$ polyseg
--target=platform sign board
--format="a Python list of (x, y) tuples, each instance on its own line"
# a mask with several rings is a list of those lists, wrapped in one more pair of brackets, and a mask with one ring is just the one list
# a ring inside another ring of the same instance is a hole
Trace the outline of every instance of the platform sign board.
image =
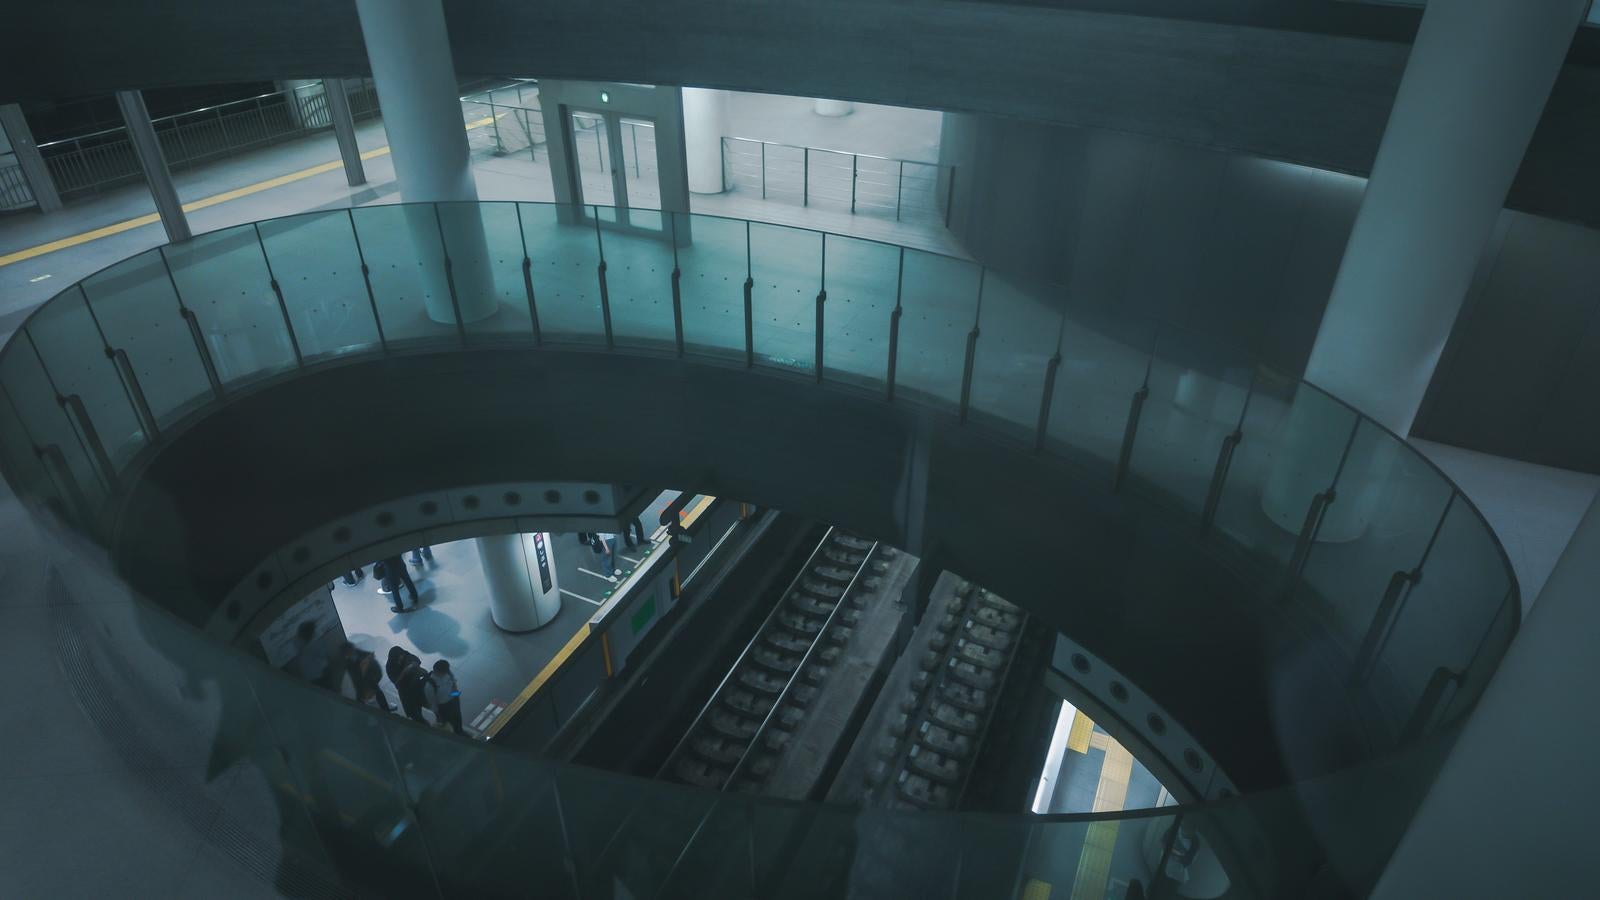
[(536, 563), (539, 574), (543, 592), (548, 595), (553, 589), (553, 582), (545, 533), (534, 533), (532, 539), (535, 551)]

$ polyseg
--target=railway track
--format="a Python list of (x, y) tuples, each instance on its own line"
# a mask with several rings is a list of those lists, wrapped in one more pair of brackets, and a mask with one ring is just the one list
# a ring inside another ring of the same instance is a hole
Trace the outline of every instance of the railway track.
[(658, 776), (710, 789), (760, 792), (801, 722), (805, 720), (868, 603), (874, 600), (893, 550), (831, 527), (665, 762)]
[(954, 599), (937, 625), (909, 687), (879, 749), (879, 758), (868, 775), (876, 797), (885, 807), (909, 809), (956, 809), (959, 805), (1028, 619), (1021, 609), (982, 588), (958, 579)]

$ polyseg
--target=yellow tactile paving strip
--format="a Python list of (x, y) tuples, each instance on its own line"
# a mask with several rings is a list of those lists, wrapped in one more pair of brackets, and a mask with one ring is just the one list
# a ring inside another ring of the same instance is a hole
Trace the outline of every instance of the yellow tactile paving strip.
[[(1, 267), (159, 222), (159, 214), (151, 213), (24, 249), (0, 256)], [(183, 204), (185, 213), (192, 212), (341, 168), (343, 162), (335, 160)], [(465, 129), (469, 131), (492, 123), (499, 116), (489, 116), (465, 124)], [(390, 153), (390, 147), (384, 146), (361, 153), (361, 159), (366, 160)]]
[[(1094, 822), (1088, 826), (1071, 894), (1072, 900), (1104, 900), (1109, 879), (1112, 859), (1120, 826), (1120, 821)], [(1121, 811), (1125, 806), (1133, 761), (1132, 754), (1115, 741), (1108, 741), (1093, 808), (1093, 812)]]
[(1094, 731), (1094, 723), (1081, 711), (1075, 710), (1067, 741), (1068, 750), (1079, 753), (1087, 753), (1091, 746), (1091, 741)]

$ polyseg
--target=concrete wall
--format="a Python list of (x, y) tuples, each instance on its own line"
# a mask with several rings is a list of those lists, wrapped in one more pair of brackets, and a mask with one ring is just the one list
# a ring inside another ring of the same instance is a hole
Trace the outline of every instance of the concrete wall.
[[(964, 115), (945, 115), (940, 161), (959, 167), (950, 228), (976, 258), (997, 269), (1066, 285), (1061, 301), (1073, 310), (1164, 322), (1226, 346), (1219, 357), (1252, 355), (1285, 372), (1302, 374), (1364, 189), (1364, 179), (1259, 158), (1211, 151), (1137, 136)], [(1502, 212), (1412, 432), (1417, 437), (1562, 468), (1600, 473), (1600, 421), (1585, 411), (1600, 391), (1600, 230), (1511, 210)]]
[(1286, 372), (1300, 373), (1309, 353), (1360, 200), (1364, 179), (1259, 158), (1207, 151), (1131, 135), (979, 117), (946, 114), (940, 161), (958, 167), (950, 228), (977, 259), (1001, 271), (1066, 286), (1061, 302), (1073, 309), (1149, 322), (1158, 320), (1233, 346), (1225, 356), (1253, 355)]
[(1600, 418), (1593, 413), (1600, 390), (1600, 231), (1507, 210), (1502, 213), (1412, 430), (1415, 436), (1546, 465), (1600, 473)]

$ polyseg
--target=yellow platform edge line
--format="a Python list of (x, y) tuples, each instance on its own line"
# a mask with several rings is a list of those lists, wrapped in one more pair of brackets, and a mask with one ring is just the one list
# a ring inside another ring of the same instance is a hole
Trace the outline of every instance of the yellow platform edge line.
[[(0, 267), (23, 261), (159, 222), (159, 214), (151, 213), (13, 252), (0, 257)], [(342, 166), (342, 161), (334, 160), (187, 203), (182, 206), (184, 212), (192, 212), (338, 169)], [(505, 113), (486, 117), (465, 124), (465, 130), (469, 131), (490, 124)], [(361, 160), (369, 160), (391, 152), (387, 145), (360, 154)]]
[(488, 727), (484, 733), (484, 738), (491, 738), (524, 707), (565, 664), (568, 660), (591, 636), (591, 625), (584, 623), (561, 650), (547, 663), (535, 677)]

